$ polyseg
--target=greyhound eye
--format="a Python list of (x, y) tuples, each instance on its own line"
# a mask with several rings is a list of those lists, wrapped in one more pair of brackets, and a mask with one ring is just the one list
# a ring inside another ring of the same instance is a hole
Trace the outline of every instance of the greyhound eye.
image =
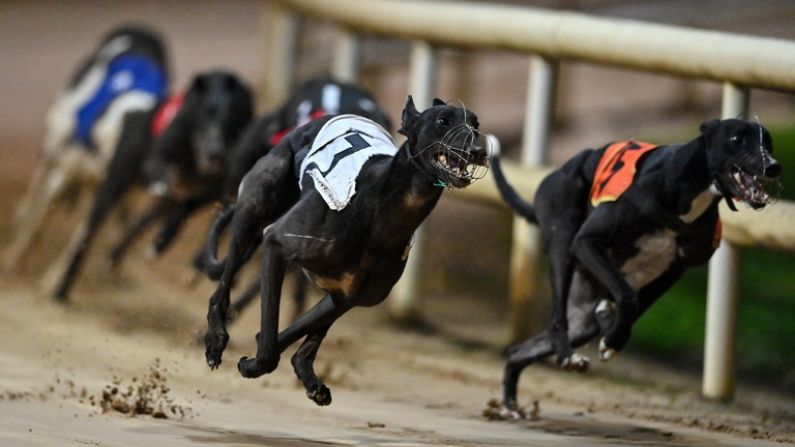
[(449, 121), (448, 119), (443, 117), (440, 117), (436, 119), (436, 124), (440, 126), (445, 127), (449, 126)]
[(742, 137), (739, 135), (733, 135), (729, 138), (729, 142), (733, 145), (740, 145), (742, 142)]

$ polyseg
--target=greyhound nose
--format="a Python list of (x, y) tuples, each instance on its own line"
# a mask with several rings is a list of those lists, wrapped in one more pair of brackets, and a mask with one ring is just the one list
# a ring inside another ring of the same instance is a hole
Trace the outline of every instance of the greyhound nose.
[(782, 172), (782, 166), (775, 160), (771, 159), (770, 164), (766, 165), (764, 172), (765, 177), (772, 179), (778, 178)]

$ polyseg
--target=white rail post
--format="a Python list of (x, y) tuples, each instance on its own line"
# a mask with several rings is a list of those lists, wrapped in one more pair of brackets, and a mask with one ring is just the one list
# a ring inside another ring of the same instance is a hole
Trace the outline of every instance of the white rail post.
[(351, 83), (355, 83), (358, 79), (359, 59), (359, 40), (357, 36), (353, 31), (341, 27), (337, 32), (333, 53), (332, 70), (333, 77), (337, 80)]
[[(728, 400), (733, 397), (734, 385), (733, 374), (736, 343), (736, 327), (739, 284), (739, 248), (724, 239), (709, 263), (708, 288), (703, 379), (702, 392), (706, 398), (721, 400)], [(723, 95), (722, 118), (747, 117), (750, 93), (748, 89), (726, 82), (724, 86)]]
[[(413, 320), (419, 316), (419, 288), (420, 272), (422, 264), (424, 229), (424, 225), (421, 225), (414, 234), (413, 246), (403, 275), (394, 288), (388, 303), (390, 315), (396, 320), (406, 322)], [(423, 41), (413, 42), (410, 59), (410, 68), (409, 91), (418, 110), (423, 110), (431, 105), (436, 87), (436, 75), (437, 57), (435, 48), (427, 42)]]
[(268, 109), (276, 107), (287, 98), (292, 88), (296, 65), (297, 45), (300, 20), (297, 14), (281, 6), (279, 2), (266, 2), (263, 11), (263, 22), (265, 30), (266, 47), (268, 52), (264, 69), (265, 74), (261, 99), (262, 106)]
[[(521, 218), (515, 217), (513, 221), (513, 237), (511, 259), (509, 300), (510, 318), (509, 328), (511, 341), (518, 341), (527, 337), (532, 329), (531, 318), (532, 302), (538, 295), (540, 280), (540, 267), (539, 262), (541, 251), (540, 233), (537, 227), (528, 224)], [(523, 133), (523, 144), (521, 158), (521, 164), (537, 167), (544, 166), (548, 161), (548, 150), (550, 131), (554, 117), (555, 93), (558, 74), (557, 62), (540, 56), (532, 56), (530, 62), (530, 76), (528, 86), (528, 95)]]

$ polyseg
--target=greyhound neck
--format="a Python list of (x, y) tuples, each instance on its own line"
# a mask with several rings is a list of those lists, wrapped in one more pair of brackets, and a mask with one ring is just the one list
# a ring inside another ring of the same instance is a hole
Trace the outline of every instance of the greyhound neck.
[(699, 137), (677, 148), (673, 155), (666, 160), (665, 179), (667, 195), (665, 199), (672, 208), (678, 211), (688, 207), (694, 198), (711, 187), (714, 180), (708, 166), (707, 147), (703, 137)]
[(409, 158), (410, 150), (407, 142), (402, 145), (390, 164), (380, 191), (379, 200), (372, 218), (372, 237), (374, 241), (380, 242), (387, 246), (392, 245), (403, 248), (419, 225), (424, 221), (439, 200), (444, 189), (433, 185), (425, 173), (421, 172)]

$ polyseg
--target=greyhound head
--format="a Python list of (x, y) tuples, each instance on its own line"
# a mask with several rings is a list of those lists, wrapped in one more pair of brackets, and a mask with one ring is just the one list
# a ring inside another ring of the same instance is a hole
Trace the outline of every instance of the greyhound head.
[(144, 25), (131, 23), (120, 26), (110, 31), (104, 36), (98, 52), (100, 56), (109, 59), (123, 52), (132, 51), (138, 54), (147, 56), (160, 65), (164, 66), (166, 62), (166, 52), (161, 37), (158, 33)]
[(766, 206), (771, 199), (771, 190), (777, 183), (777, 178), (781, 175), (782, 167), (772, 156), (773, 152), (772, 140), (768, 131), (758, 123), (737, 119), (706, 121), (701, 126), (701, 132), (707, 143), (707, 153), (709, 169), (717, 186), (726, 199), (730, 207), (735, 210), (732, 199), (741, 201), (754, 209), (760, 209)]
[(225, 159), (240, 134), (252, 117), (252, 93), (234, 74), (222, 71), (216, 71), (197, 76), (188, 91), (183, 109), (190, 115), (191, 127), (190, 141), (197, 170), (203, 175), (219, 175), (222, 171)]
[(421, 113), (417, 111), (411, 96), (409, 96), (402, 117), (402, 126), (399, 132), (407, 137), (410, 159), (419, 170), (433, 181), (435, 186), (461, 188), (484, 176), (488, 168), (489, 155), (485, 138), (478, 130), (479, 124), (475, 114), (463, 107), (450, 106), (440, 99), (434, 99), (432, 106)]

